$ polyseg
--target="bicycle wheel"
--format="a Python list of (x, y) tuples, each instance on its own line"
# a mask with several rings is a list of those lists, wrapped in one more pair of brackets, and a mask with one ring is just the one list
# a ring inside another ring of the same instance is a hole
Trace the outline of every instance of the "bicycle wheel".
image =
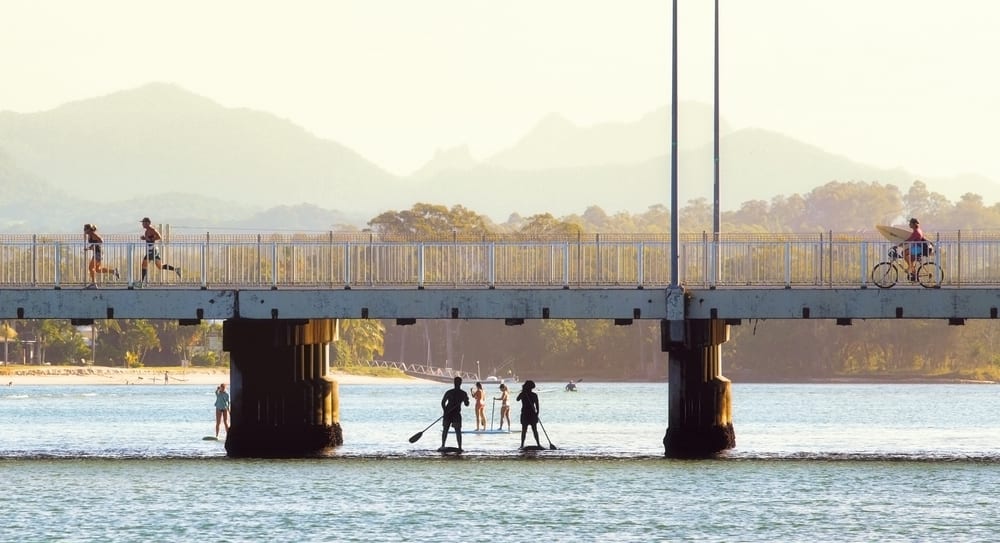
[(943, 270), (935, 262), (928, 262), (922, 264), (917, 271), (917, 279), (920, 285), (926, 288), (938, 287), (943, 279)]
[(881, 262), (873, 267), (871, 274), (872, 282), (880, 288), (890, 288), (895, 285), (898, 279), (898, 269), (890, 262)]

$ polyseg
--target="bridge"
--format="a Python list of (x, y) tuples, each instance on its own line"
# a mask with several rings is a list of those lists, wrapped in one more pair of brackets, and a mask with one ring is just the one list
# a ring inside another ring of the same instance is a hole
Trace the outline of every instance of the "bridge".
[[(452, 236), (445, 239), (399, 239), (369, 233), (325, 233), (171, 236), (158, 246), (162, 261), (182, 270), (179, 274), (150, 265), (148, 281), (141, 281), (146, 244), (114, 235), (104, 236), (102, 272), (89, 277), (90, 256), (80, 235), (0, 235), (0, 319), (174, 319), (189, 325), (204, 319), (224, 320), (224, 346), (232, 358), (233, 431), (226, 439), (230, 455), (285, 455), (311, 451), (342, 442), (336, 384), (329, 377), (329, 344), (338, 338), (337, 319), (394, 319), (404, 325), (419, 319), (497, 319), (514, 326), (528, 319), (611, 319), (623, 326), (641, 318), (660, 320), (663, 350), (671, 352), (669, 369), (671, 425), (664, 440), (668, 455), (700, 455), (734, 446), (728, 381), (721, 373), (721, 346), (728, 338), (729, 326), (746, 319), (834, 319), (848, 325), (854, 319), (945, 319), (956, 325), (968, 319), (996, 319), (1000, 304), (1000, 235), (988, 232), (945, 232), (933, 235), (935, 253), (918, 282), (907, 282), (898, 259), (886, 265), (896, 271), (891, 289), (874, 270), (894, 246), (875, 233), (838, 233), (743, 235), (686, 234), (679, 237), (676, 265), (671, 254), (672, 238), (663, 235), (601, 234), (540, 238), (511, 235)], [(674, 263), (681, 281), (670, 285)]]

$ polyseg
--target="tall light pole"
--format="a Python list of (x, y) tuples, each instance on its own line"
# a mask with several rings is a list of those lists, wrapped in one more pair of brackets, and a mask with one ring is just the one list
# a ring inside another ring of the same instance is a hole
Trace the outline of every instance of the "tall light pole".
[(679, 285), (679, 224), (677, 164), (678, 152), (678, 86), (677, 75), (678, 71), (677, 48), (678, 41), (677, 32), (678, 27), (677, 20), (677, 0), (673, 0), (672, 5), (672, 87), (671, 110), (671, 287), (676, 289)]
[(714, 151), (714, 199), (713, 222), (713, 255), (714, 264), (712, 273), (714, 285), (717, 282), (721, 271), (720, 252), (721, 213), (720, 206), (720, 123), (719, 90), (719, 0), (715, 0), (714, 29)]
[(718, 244), (720, 229), (720, 155), (719, 128), (720, 124), (719, 105), (719, 0), (715, 0), (714, 35), (714, 219), (713, 223), (714, 241)]

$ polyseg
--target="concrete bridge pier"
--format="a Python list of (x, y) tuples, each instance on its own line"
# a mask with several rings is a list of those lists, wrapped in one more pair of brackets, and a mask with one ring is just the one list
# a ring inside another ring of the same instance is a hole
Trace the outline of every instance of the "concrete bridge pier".
[(230, 457), (283, 457), (306, 456), (343, 443), (343, 435), (339, 420), (338, 383), (329, 376), (329, 346), (337, 337), (337, 323), (335, 319), (292, 320), (288, 319), (257, 320), (247, 319), (225, 320), (223, 327), (223, 348), (231, 354), (231, 428), (226, 439), (226, 450)]
[(689, 319), (685, 321), (683, 340), (668, 342), (669, 360), (668, 374), (669, 386), (669, 402), (668, 427), (663, 441), (667, 457), (686, 458), (711, 456), (721, 451), (735, 447), (735, 436), (732, 422), (731, 383), (721, 372), (721, 345), (729, 339), (729, 325), (718, 319)]

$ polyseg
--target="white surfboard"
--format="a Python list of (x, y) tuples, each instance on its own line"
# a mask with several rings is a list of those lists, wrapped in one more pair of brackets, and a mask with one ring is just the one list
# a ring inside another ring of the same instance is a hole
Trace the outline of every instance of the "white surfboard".
[(911, 234), (911, 230), (906, 228), (897, 227), (885, 225), (876, 225), (875, 227), (889, 242), (898, 243), (905, 242)]

